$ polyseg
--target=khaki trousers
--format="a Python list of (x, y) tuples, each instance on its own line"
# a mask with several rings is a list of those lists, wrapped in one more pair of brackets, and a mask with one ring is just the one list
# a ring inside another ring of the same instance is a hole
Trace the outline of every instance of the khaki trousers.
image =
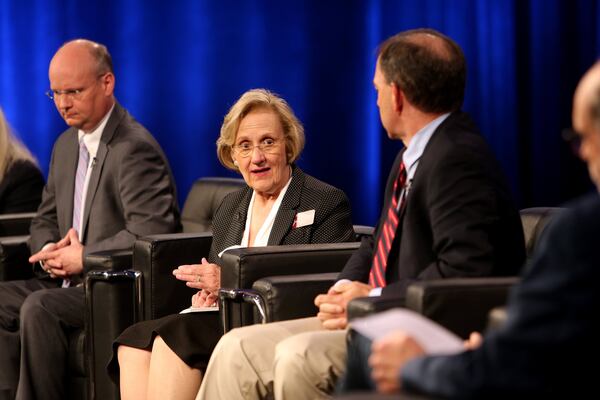
[(337, 378), (345, 371), (346, 353), (346, 330), (330, 331), (323, 329), (320, 321), (316, 317), (272, 323), (264, 325), (256, 325), (235, 329), (221, 338), (212, 355), (197, 399), (312, 399), (322, 399), (329, 398), (334, 389)]

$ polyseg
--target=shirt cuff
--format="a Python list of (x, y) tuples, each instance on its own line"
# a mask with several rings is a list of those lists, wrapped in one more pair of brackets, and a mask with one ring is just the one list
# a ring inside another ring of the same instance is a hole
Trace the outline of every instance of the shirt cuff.
[(376, 287), (378, 288), (373, 288), (369, 293), (369, 297), (377, 297), (381, 296), (382, 288), (383, 287)]

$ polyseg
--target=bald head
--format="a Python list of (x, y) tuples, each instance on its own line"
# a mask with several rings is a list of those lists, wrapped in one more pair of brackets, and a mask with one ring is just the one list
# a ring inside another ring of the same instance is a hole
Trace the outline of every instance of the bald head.
[(596, 63), (583, 77), (580, 81), (574, 94), (572, 118), (573, 127), (580, 137), (581, 142), (579, 150), (579, 155), (587, 164), (590, 176), (600, 191), (600, 63)]
[(589, 69), (580, 81), (576, 89), (573, 102), (573, 125), (576, 131), (583, 131), (589, 129), (593, 129), (600, 130), (600, 62), (597, 62), (593, 67)]
[(402, 32), (388, 39), (381, 44), (378, 56), (378, 61), (382, 72), (387, 82), (396, 84), (410, 102), (422, 111), (429, 113), (442, 113), (456, 111), (462, 106), (466, 79), (466, 63), (461, 49), (452, 39), (432, 29), (417, 29)]
[(67, 124), (87, 132), (93, 131), (110, 109), (114, 103), (113, 91), (115, 82), (110, 54), (105, 46), (85, 39), (78, 39), (66, 43), (58, 49), (50, 63), (49, 72), (50, 86), (53, 93), (56, 107)]
[(64, 58), (72, 59), (73, 58), (79, 60), (83, 65), (83, 67), (92, 69), (96, 74), (101, 75), (108, 72), (113, 73), (112, 59), (108, 50), (104, 45), (85, 39), (77, 39), (64, 43), (55, 54), (51, 62), (51, 68), (53, 63)]

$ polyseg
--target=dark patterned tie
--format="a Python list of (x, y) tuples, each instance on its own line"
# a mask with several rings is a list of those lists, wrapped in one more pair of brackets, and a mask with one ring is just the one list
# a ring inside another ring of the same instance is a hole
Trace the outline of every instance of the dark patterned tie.
[[(405, 196), (400, 197), (405, 186), (407, 177), (404, 163), (400, 163), (400, 170), (397, 178), (394, 183), (392, 196), (380, 234), (377, 242), (371, 270), (369, 276), (369, 284), (374, 287), (385, 287), (386, 283), (385, 279), (385, 275), (388, 259), (392, 244), (394, 240), (398, 226), (400, 213), (404, 205), (404, 200)], [(397, 204), (400, 200), (400, 205)]]

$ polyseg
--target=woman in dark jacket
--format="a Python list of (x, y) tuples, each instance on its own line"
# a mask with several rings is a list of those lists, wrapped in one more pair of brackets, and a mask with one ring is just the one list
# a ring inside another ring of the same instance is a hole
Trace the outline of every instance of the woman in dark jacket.
[[(213, 240), (208, 259), (203, 259), (201, 264), (181, 266), (174, 271), (174, 276), (199, 291), (192, 299), (192, 306), (205, 307), (214, 305), (220, 284), (220, 259), (222, 252), (228, 248), (273, 245), (341, 242), (351, 240), (353, 236), (350, 205), (344, 192), (304, 173), (294, 164), (304, 146), (303, 128), (286, 101), (267, 91), (259, 89), (246, 92), (233, 106), (225, 118), (217, 144), (218, 158), (224, 166), (240, 172), (248, 186), (225, 197), (213, 219)], [(180, 399), (195, 398), (202, 378), (201, 370), (206, 367), (212, 351), (222, 334), (218, 311), (210, 311), (172, 315), (157, 320), (141, 322), (129, 328), (116, 340), (110, 372), (116, 376), (115, 352), (119, 355), (121, 397), (123, 400), (143, 398)]]

